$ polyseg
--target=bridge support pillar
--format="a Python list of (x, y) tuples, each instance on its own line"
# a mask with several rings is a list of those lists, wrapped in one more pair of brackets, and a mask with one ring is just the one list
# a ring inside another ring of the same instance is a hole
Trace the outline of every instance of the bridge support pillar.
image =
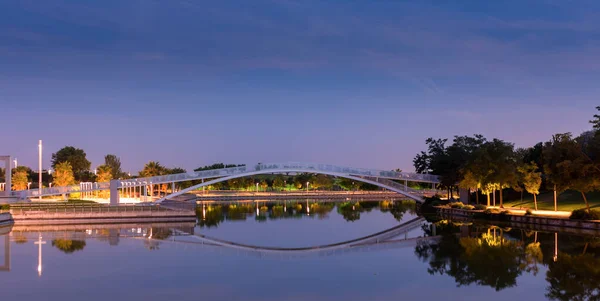
[(404, 182), (404, 187), (405, 185), (404, 190), (407, 191), (408, 191), (408, 182), (406, 179)]
[(120, 197), (119, 195), (118, 188), (119, 180), (111, 180), (110, 183), (110, 205), (119, 205), (120, 201)]
[(5, 175), (4, 196), (9, 197), (11, 194), (12, 185), (11, 178), (12, 174), (11, 169), (11, 165), (12, 161), (11, 156), (0, 156), (0, 160), (4, 160), (5, 174)]
[(468, 204), (469, 202), (469, 190), (467, 189), (460, 188), (459, 191), (460, 202), (465, 203), (463, 204)]
[(175, 191), (175, 182), (172, 182), (172, 193), (176, 192)]

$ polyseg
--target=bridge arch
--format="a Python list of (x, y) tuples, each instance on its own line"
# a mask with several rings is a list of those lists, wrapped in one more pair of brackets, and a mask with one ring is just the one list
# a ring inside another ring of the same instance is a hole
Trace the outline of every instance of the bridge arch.
[[(422, 226), (427, 221), (422, 217), (417, 217), (394, 227), (362, 237), (340, 242), (323, 245), (304, 247), (272, 247), (244, 244), (206, 236), (201, 234), (191, 234), (191, 236), (203, 244), (223, 247), (234, 250), (253, 253), (257, 253), (263, 255), (293, 255), (297, 256), (305, 254), (325, 254), (341, 250), (345, 250), (353, 248), (368, 247), (376, 244), (380, 244), (388, 242), (397, 237), (407, 233)], [(417, 242), (413, 239), (404, 238), (400, 241), (406, 241)]]
[(201, 183), (168, 195), (158, 200), (157, 203), (161, 203), (165, 200), (184, 194), (197, 189), (233, 179), (257, 175), (270, 174), (301, 173), (321, 174), (344, 178), (374, 185), (397, 193), (422, 204), (423, 199), (416, 190), (411, 189), (401, 184), (385, 179), (381, 179), (374, 177), (359, 176), (343, 173), (322, 170), (308, 169), (291, 168), (289, 169), (272, 170), (270, 169), (258, 170), (235, 174), (222, 177)]

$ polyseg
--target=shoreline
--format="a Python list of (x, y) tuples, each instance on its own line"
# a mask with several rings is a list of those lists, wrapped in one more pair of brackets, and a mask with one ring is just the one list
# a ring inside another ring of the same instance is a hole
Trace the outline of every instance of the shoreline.
[(478, 218), (475, 216), (484, 212), (483, 210), (467, 210), (461, 209), (436, 207), (436, 210), (439, 216), (451, 219), (461, 219), (464, 221), (489, 221), (506, 223), (518, 225), (522, 225), (537, 226), (552, 229), (577, 229), (584, 230), (580, 232), (588, 232), (596, 234), (600, 233), (600, 221), (573, 220), (566, 218), (551, 217), (547, 216), (525, 215), (506, 214), (494, 213), (489, 214), (490, 219)]

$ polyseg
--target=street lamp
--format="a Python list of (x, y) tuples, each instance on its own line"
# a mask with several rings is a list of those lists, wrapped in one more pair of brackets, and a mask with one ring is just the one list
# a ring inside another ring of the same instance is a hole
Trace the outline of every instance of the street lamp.
[(38, 149), (39, 149), (38, 172), (38, 192), (39, 200), (40, 202), (42, 198), (41, 194), (42, 196), (42, 140), (39, 140)]
[(16, 157), (13, 161), (14, 163), (14, 168), (17, 168), (18, 166), (18, 161)]
[(49, 187), (51, 188), (53, 183), (54, 182), (49, 182)]
[(306, 185), (306, 192), (308, 192), (309, 186), (309, 182), (307, 182)]
[(256, 186), (256, 192), (258, 192), (258, 187), (259, 183), (257, 181)]
[(29, 190), (32, 183), (30, 182), (28, 182), (27, 185), (27, 189)]

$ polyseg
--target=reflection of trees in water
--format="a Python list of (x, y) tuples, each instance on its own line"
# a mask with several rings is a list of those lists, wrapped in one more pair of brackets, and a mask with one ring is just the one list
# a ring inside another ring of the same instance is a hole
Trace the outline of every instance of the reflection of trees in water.
[(204, 207), (200, 206), (196, 208), (196, 213), (199, 227), (208, 227), (206, 228), (216, 227), (222, 222), (224, 221), (225, 216), (224, 218), (223, 209), (221, 205), (214, 206), (210, 205)]
[(440, 241), (433, 243), (421, 243), (416, 246), (415, 255), (425, 262), (429, 262), (428, 273), (433, 274), (447, 275), (454, 277), (458, 286), (465, 286), (473, 283), (492, 287), (498, 291), (516, 285), (516, 279), (521, 273), (520, 265), (521, 259), (519, 252), (519, 243), (506, 239), (502, 236), (490, 232), (474, 238), (468, 237), (460, 237), (455, 233), (460, 230), (448, 223), (441, 223), (436, 226), (436, 232), (442, 235)]
[(390, 212), (396, 220), (401, 221), (403, 217), (407, 212), (415, 214), (415, 201), (397, 201), (388, 200), (380, 202), (376, 201), (342, 202), (343, 203), (326, 202), (294, 201), (287, 201), (284, 203), (265, 203), (258, 207), (259, 215), (256, 217), (256, 203), (244, 204), (205, 205), (196, 207), (196, 213), (199, 227), (216, 227), (226, 220), (245, 220), (251, 216), (255, 216), (255, 220), (262, 222), (268, 220), (272, 220), (286, 218), (292, 218), (317, 217), (321, 219), (327, 218), (333, 209), (337, 207), (337, 212), (341, 215), (348, 221), (354, 221), (359, 220), (362, 212), (369, 212), (374, 209), (378, 209), (385, 213)]
[(550, 262), (549, 269), (546, 274), (546, 279), (549, 284), (545, 297), (555, 300), (573, 300), (577, 301), (584, 300), (600, 300), (600, 259), (591, 254), (584, 254), (572, 255), (564, 253), (559, 253), (557, 262)]
[(74, 253), (76, 251), (80, 251), (84, 249), (86, 245), (86, 242), (82, 240), (60, 239), (54, 239), (52, 242), (52, 246), (53, 246), (65, 253), (68, 254)]
[(342, 202), (344, 203), (339, 203), (337, 206), (337, 212), (341, 215), (342, 215), (345, 220), (348, 221), (352, 222), (360, 219), (360, 214), (361, 210), (360, 203), (348, 202)]
[[(546, 279), (549, 283), (546, 293), (547, 298), (558, 300), (600, 300), (600, 259), (599, 254), (600, 240), (596, 237), (588, 237), (565, 235), (562, 251), (558, 254), (557, 261), (553, 261), (554, 233), (539, 233), (507, 229), (503, 230), (494, 226), (488, 228), (459, 226), (445, 220), (435, 223), (435, 234), (432, 227), (424, 227), (427, 236), (440, 235), (440, 239), (435, 242), (420, 242), (415, 249), (416, 256), (429, 264), (428, 273), (433, 274), (447, 275), (454, 278), (458, 286), (464, 286), (474, 284), (492, 287), (497, 291), (517, 285), (517, 278), (524, 273), (538, 274), (540, 266), (547, 265)], [(586, 250), (595, 254), (585, 254)], [(563, 252), (570, 249), (570, 253)]]

